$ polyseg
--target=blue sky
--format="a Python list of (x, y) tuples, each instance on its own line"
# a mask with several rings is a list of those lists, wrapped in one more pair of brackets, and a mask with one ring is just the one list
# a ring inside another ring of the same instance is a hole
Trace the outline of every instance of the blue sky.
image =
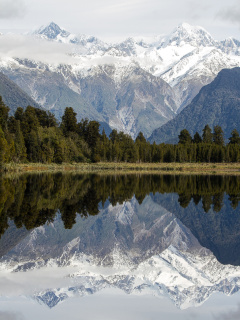
[(108, 40), (122, 39), (128, 36), (139, 35), (153, 35), (171, 32), (172, 29), (182, 22), (187, 22), (194, 25), (198, 25), (202, 26), (206, 29), (217, 39), (222, 39), (232, 35), (240, 40), (240, 1), (232, 0), (203, 0), (199, 1), (193, 0), (114, 0), (83, 0), (43, 0), (39, 1), (35, 0), (0, 0), (0, 31), (12, 30), (21, 32), (34, 29), (51, 21), (55, 22), (61, 26), (74, 33), (81, 33), (95, 35), (103, 39)]

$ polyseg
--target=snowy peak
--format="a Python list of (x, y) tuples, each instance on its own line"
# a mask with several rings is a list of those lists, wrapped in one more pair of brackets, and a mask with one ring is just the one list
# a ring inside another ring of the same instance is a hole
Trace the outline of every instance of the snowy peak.
[(47, 25), (48, 26), (43, 26), (39, 29), (33, 32), (33, 35), (39, 36), (39, 37), (47, 40), (56, 41), (62, 43), (71, 43), (75, 44), (79, 42), (77, 37), (64, 29), (59, 27), (56, 23), (52, 22)]
[(163, 47), (170, 46), (168, 45), (182, 46), (188, 44), (192, 46), (196, 47), (205, 46), (203, 47), (211, 46), (215, 46), (216, 44), (215, 40), (212, 37), (205, 29), (199, 26), (192, 26), (186, 23), (182, 23), (167, 37), (163, 40)]
[(60, 28), (56, 23), (52, 22), (46, 26), (43, 26), (39, 29), (34, 32), (34, 34), (38, 34), (43, 36), (51, 40), (56, 40), (59, 35), (65, 37), (67, 37), (71, 34), (65, 30)]
[(79, 46), (80, 48), (84, 48), (86, 49), (88, 54), (90, 54), (94, 53), (99, 50), (105, 50), (105, 48), (108, 48), (108, 45), (104, 43), (104, 42), (93, 36), (86, 35), (82, 34), (78, 35), (73, 34), (67, 31), (63, 28), (60, 28), (56, 23), (52, 22), (46, 26), (44, 26), (37, 30), (32, 33), (33, 35), (41, 38), (45, 40), (53, 41), (61, 43), (70, 44), (75, 44)]

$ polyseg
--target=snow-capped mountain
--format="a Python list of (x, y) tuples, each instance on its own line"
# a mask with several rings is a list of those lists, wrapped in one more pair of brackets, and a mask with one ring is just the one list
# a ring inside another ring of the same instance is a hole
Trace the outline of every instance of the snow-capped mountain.
[[(46, 62), (48, 55), (44, 54), (44, 63), (31, 56), (19, 59), (16, 53), (12, 56), (7, 57), (0, 54), (0, 70), (16, 83), (42, 106), (55, 112), (58, 117), (62, 116), (63, 109), (67, 106), (73, 106), (78, 113), (79, 118), (86, 117), (106, 122), (112, 127), (130, 134), (135, 138), (140, 130), (147, 136), (154, 130), (168, 121), (189, 104), (203, 86), (210, 83), (223, 68), (231, 68), (240, 66), (240, 42), (232, 38), (221, 41), (214, 40), (205, 29), (184, 23), (180, 25), (168, 35), (149, 38), (129, 38), (120, 43), (108, 44), (92, 36), (74, 35), (52, 22), (48, 25), (33, 32), (32, 36), (40, 40), (65, 46), (69, 45), (67, 54), (60, 61), (56, 59), (55, 63)], [(139, 91), (136, 87), (137, 83), (144, 83), (144, 90)], [(111, 106), (111, 113), (107, 106)]]
[(200, 47), (202, 46), (207, 47), (215, 46), (216, 42), (212, 37), (204, 28), (197, 26), (192, 26), (186, 23), (183, 23), (177, 27), (171, 34), (163, 39), (162, 40), (162, 47), (166, 47), (170, 45), (179, 47), (183, 46), (187, 44), (194, 47)]
[(94, 36), (90, 36), (82, 34), (80, 35), (76, 35), (69, 32), (63, 28), (60, 28), (56, 23), (52, 22), (47, 25), (48, 26), (43, 26), (36, 30), (30, 33), (30, 35), (32, 35), (38, 38), (55, 42), (67, 44), (74, 44), (85, 47), (85, 49), (88, 48), (89, 52), (94, 51), (101, 49), (102, 50), (106, 50), (107, 47), (108, 49), (108, 45)]
[[(153, 197), (147, 196), (140, 206), (134, 196), (131, 200), (115, 206), (109, 205), (96, 216), (91, 216), (84, 220), (79, 216), (72, 230), (64, 230), (60, 216), (51, 224), (37, 228), (27, 236), (13, 249), (0, 260), (0, 271), (11, 280), (11, 275), (21, 272), (37, 272), (38, 281), (41, 282), (41, 270), (51, 278), (51, 274), (54, 274), (53, 281), (44, 290), (40, 282), (41, 290), (35, 288), (32, 297), (42, 304), (46, 305), (51, 308), (71, 297), (90, 295), (109, 288), (117, 288), (128, 294), (151, 294), (157, 297), (167, 296), (180, 308), (186, 308), (200, 305), (214, 293), (219, 292), (230, 295), (240, 291), (240, 268), (229, 265), (221, 265), (209, 250), (201, 246), (191, 232), (172, 214), (155, 202)], [(58, 273), (60, 285), (56, 287), (56, 280)]]
[(82, 297), (87, 295), (91, 295), (103, 290), (112, 288), (121, 290), (128, 294), (140, 295), (149, 294), (153, 295), (157, 297), (165, 296), (171, 299), (177, 307), (183, 309), (200, 306), (213, 294), (219, 292), (223, 293), (229, 296), (240, 290), (240, 269), (236, 267), (226, 266), (219, 264), (212, 254), (192, 254), (185, 252), (181, 252), (172, 245), (161, 254), (153, 256), (145, 261), (136, 266), (132, 266), (127, 263), (126, 258), (121, 252), (115, 251), (113, 253), (116, 264), (109, 270), (102, 271), (102, 266), (96, 266), (96, 261), (91, 257), (77, 256), (69, 262), (70, 266), (78, 267), (79, 271), (68, 275), (74, 284), (64, 288), (49, 289), (44, 291), (35, 293), (34, 298), (39, 302), (46, 305), (51, 308), (55, 307), (58, 303), (75, 296)]
[(35, 35), (48, 40), (52, 40), (63, 43), (78, 43), (78, 40), (76, 36), (70, 33), (64, 29), (61, 29), (58, 25), (53, 22), (52, 21), (49, 25), (40, 27), (39, 29), (33, 32), (33, 35)]

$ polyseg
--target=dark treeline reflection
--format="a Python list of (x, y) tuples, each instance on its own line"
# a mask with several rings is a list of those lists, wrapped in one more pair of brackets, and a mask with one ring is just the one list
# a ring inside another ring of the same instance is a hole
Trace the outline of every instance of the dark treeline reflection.
[(57, 213), (60, 212), (65, 228), (71, 228), (75, 222), (76, 215), (79, 214), (86, 218), (89, 215), (97, 215), (101, 207), (108, 203), (115, 205), (131, 199), (135, 195), (140, 205), (148, 193), (177, 193), (179, 197), (178, 201), (182, 208), (186, 208), (192, 199), (196, 205), (200, 203), (206, 213), (212, 208), (216, 212), (220, 211), (223, 204), (224, 193), (226, 193), (232, 207), (236, 208), (240, 199), (240, 177), (234, 176), (201, 176), (147, 175), (142, 174), (134, 175), (95, 175), (65, 174), (54, 174), (24, 175), (13, 179), (0, 177), (0, 235), (2, 235), (8, 227), (9, 220), (13, 220), (17, 228), (25, 227), (28, 230), (53, 221)]

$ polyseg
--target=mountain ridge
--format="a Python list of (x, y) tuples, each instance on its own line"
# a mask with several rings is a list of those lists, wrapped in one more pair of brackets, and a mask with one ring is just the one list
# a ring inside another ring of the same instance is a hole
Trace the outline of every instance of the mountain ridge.
[(238, 120), (240, 117), (240, 68), (235, 68), (233, 69), (223, 69), (218, 75), (215, 80), (208, 85), (202, 88), (199, 93), (187, 107), (172, 120), (158, 129), (154, 130), (153, 134), (150, 136), (149, 141), (151, 142), (155, 141), (157, 143), (166, 142), (173, 139), (177, 140), (180, 130), (187, 129), (192, 136), (197, 132), (201, 133), (207, 123), (212, 128), (217, 125), (221, 126), (225, 134), (225, 139), (229, 138), (233, 129), (240, 131), (240, 126)]

